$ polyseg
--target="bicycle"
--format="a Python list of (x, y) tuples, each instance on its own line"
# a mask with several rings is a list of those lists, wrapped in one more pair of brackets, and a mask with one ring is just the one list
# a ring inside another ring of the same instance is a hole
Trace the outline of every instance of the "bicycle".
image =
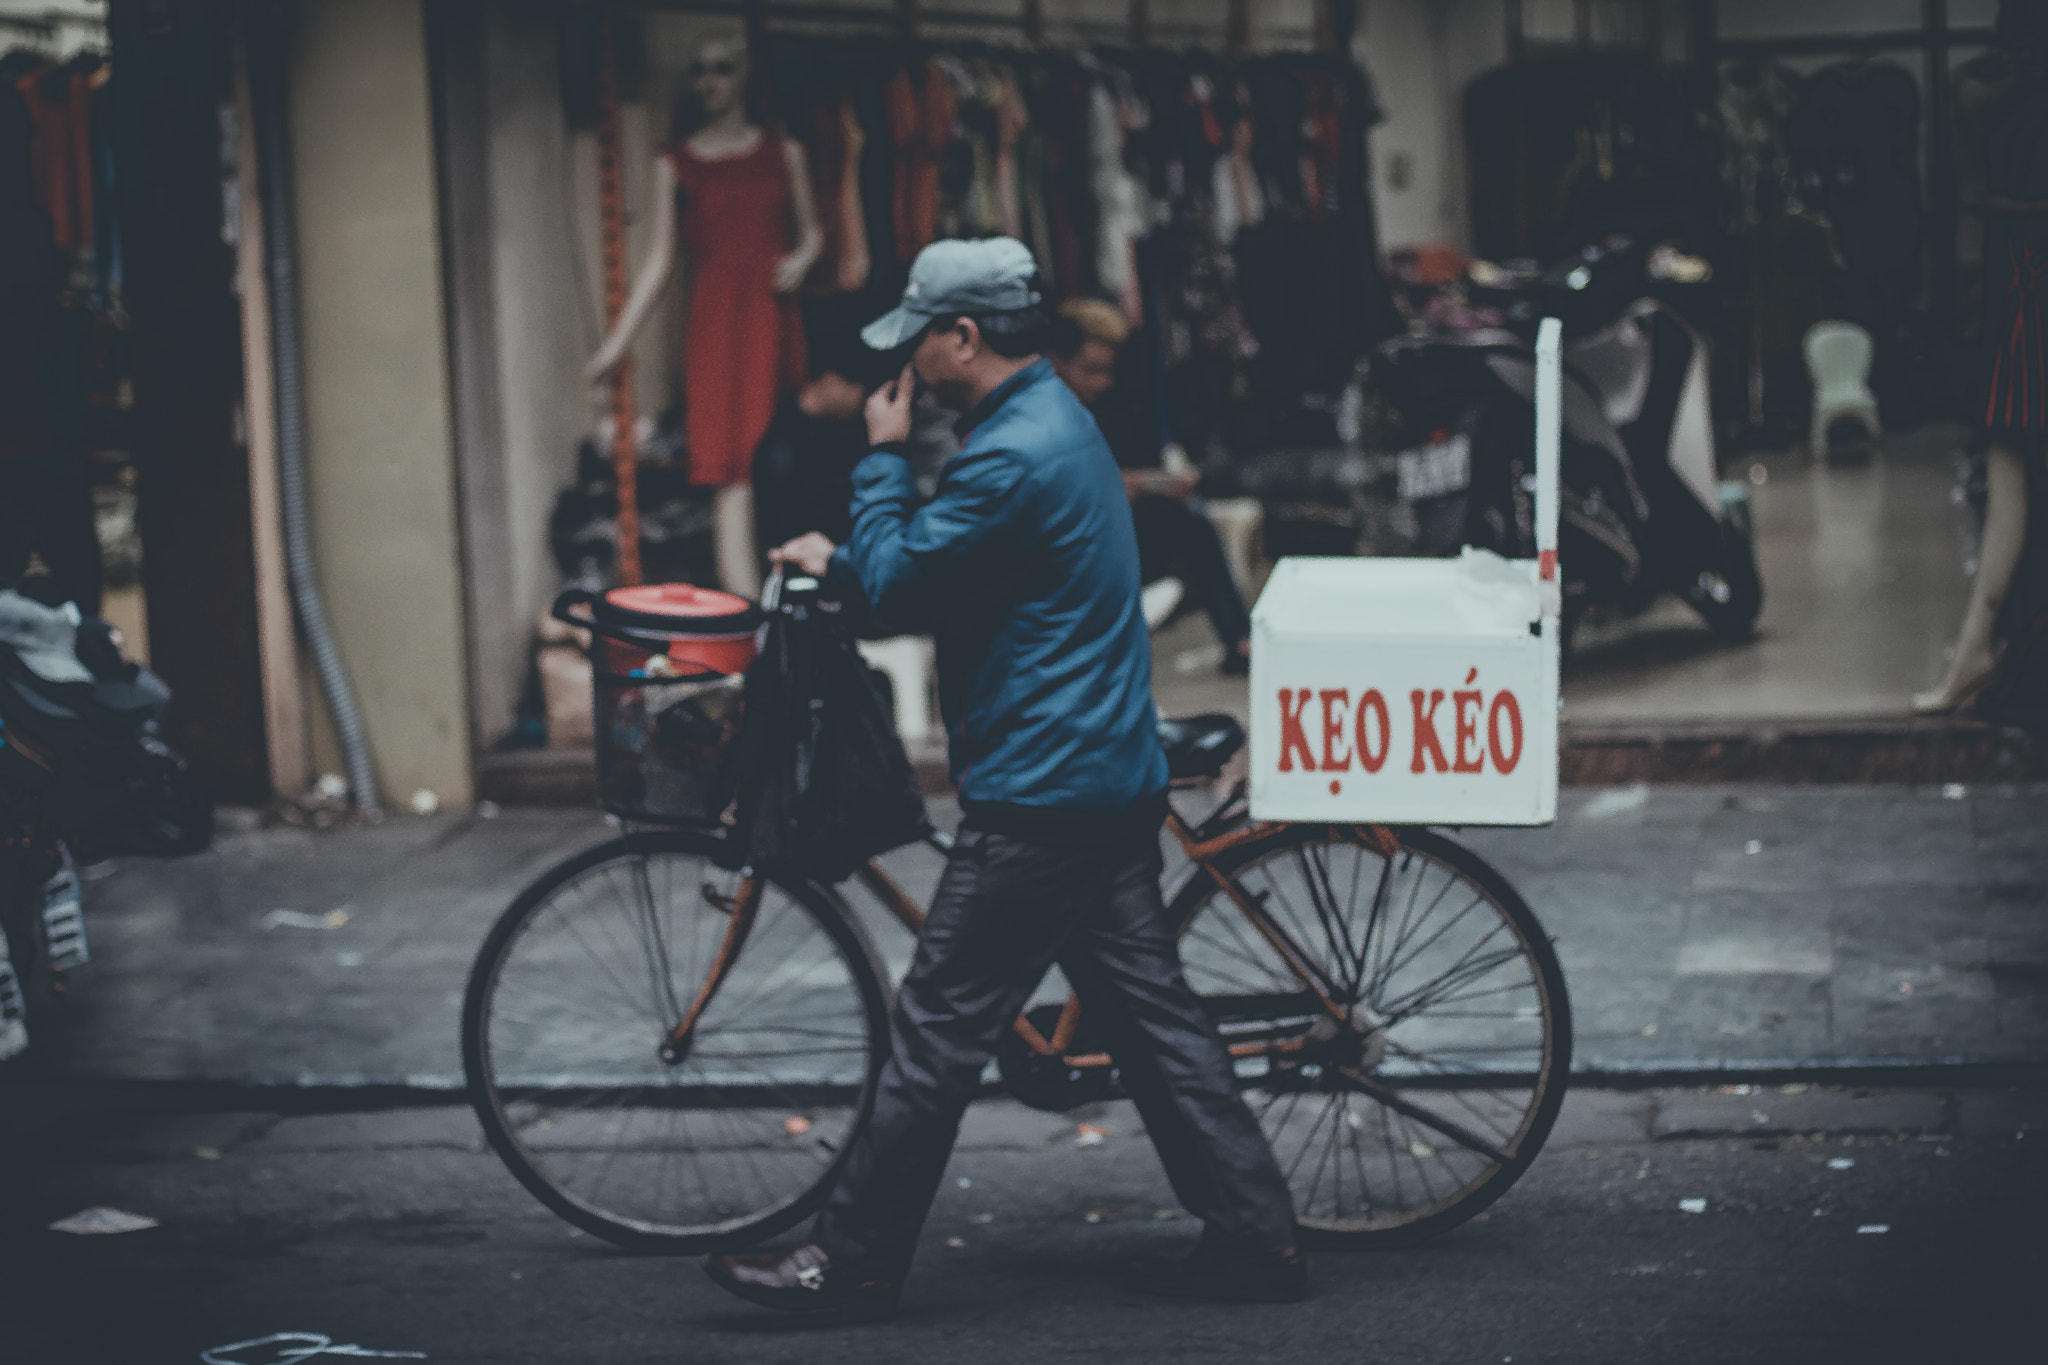
[[(566, 1221), (627, 1249), (680, 1253), (724, 1251), (770, 1238), (813, 1214), (831, 1186), (886, 1052), (888, 1000), (874, 947), (838, 888), (758, 870), (720, 868), (721, 835), (688, 828), (637, 829), (564, 860), (519, 893), (486, 938), (470, 974), (463, 1010), (463, 1056), (471, 1099), (492, 1147), (527, 1189)], [(1562, 1104), (1572, 1051), (1569, 1000), (1556, 956), (1534, 913), (1502, 875), (1443, 833), (1423, 828), (1268, 823), (1251, 820), (1242, 779), (1199, 821), (1172, 807), (1165, 825), (1191, 866), (1168, 900), (1189, 981), (1208, 1006), (1292, 1189), (1304, 1238), (1313, 1245), (1403, 1246), (1446, 1232), (1496, 1201), (1534, 1161)], [(1078, 999), (1028, 1008), (998, 1049), (999, 1092), (1055, 1112), (1116, 1095), (1115, 1059), (1095, 1045)], [(1245, 737), (1234, 717), (1205, 716), (1160, 723), (1176, 794), (1215, 788)], [(871, 861), (853, 876), (906, 931), (917, 932), (923, 911), (888, 873)]]

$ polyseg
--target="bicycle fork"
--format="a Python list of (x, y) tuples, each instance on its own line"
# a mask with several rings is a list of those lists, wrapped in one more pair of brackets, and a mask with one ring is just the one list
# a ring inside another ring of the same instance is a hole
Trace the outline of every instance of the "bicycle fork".
[(658, 1053), (663, 1063), (678, 1066), (688, 1055), (697, 1023), (713, 998), (729, 976), (756, 922), (765, 883), (761, 877), (749, 874), (740, 881), (728, 910), (728, 922), (717, 953), (695, 997), (681, 1019), (665, 1038)]

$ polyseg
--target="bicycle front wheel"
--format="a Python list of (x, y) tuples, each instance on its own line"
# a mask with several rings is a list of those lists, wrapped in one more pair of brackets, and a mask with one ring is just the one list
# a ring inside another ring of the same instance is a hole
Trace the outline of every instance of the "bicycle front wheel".
[(1288, 1179), (1302, 1229), (1316, 1242), (1357, 1246), (1399, 1246), (1444, 1232), (1493, 1203), (1534, 1160), (1562, 1104), (1570, 1062), (1571, 1024), (1563, 977), (1550, 942), (1514, 887), (1470, 850), (1428, 830), (1381, 831), (1357, 826), (1286, 826), (1221, 856), (1215, 867), (1236, 894), (1199, 869), (1173, 904), (1186, 976), (1239, 1053), (1239, 1078)]
[[(551, 869), (514, 901), (488, 936), (472, 970), (465, 1001), (463, 1048), (471, 1100), (494, 1149), (526, 1187), (557, 1214), (592, 1233), (631, 1249), (690, 1253), (745, 1245), (784, 1230), (815, 1210), (836, 1172), (886, 1050), (886, 1002), (871, 950), (837, 899), (814, 885), (762, 879), (752, 885), (715, 865), (716, 841), (684, 831), (633, 834), (586, 851)], [(695, 1024), (678, 1047), (677, 1026), (694, 1012)]]

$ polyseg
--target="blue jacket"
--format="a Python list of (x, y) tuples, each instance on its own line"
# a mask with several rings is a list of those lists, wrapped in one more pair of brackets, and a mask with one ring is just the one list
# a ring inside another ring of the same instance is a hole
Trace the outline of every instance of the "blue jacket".
[(1168, 782), (1151, 693), (1151, 649), (1140, 603), (1141, 579), (1133, 522), (1119, 470), (1095, 422), (1043, 358), (1013, 376), (960, 419), (962, 449), (944, 468), (933, 500), (919, 509), (912, 472), (899, 453), (873, 452), (856, 469), (852, 535), (835, 559), (835, 571), (855, 577), (880, 623), (890, 632), (933, 634), (953, 778), (972, 819), (976, 807), (1034, 808), (1073, 814), (1120, 812), (1156, 803)]

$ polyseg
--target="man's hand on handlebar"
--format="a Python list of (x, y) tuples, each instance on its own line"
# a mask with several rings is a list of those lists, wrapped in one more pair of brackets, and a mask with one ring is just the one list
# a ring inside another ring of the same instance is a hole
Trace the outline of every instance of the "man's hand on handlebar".
[(771, 551), (769, 557), (773, 564), (793, 566), (811, 577), (822, 579), (826, 575), (830, 560), (837, 547), (830, 539), (819, 533), (813, 532), (802, 535)]

